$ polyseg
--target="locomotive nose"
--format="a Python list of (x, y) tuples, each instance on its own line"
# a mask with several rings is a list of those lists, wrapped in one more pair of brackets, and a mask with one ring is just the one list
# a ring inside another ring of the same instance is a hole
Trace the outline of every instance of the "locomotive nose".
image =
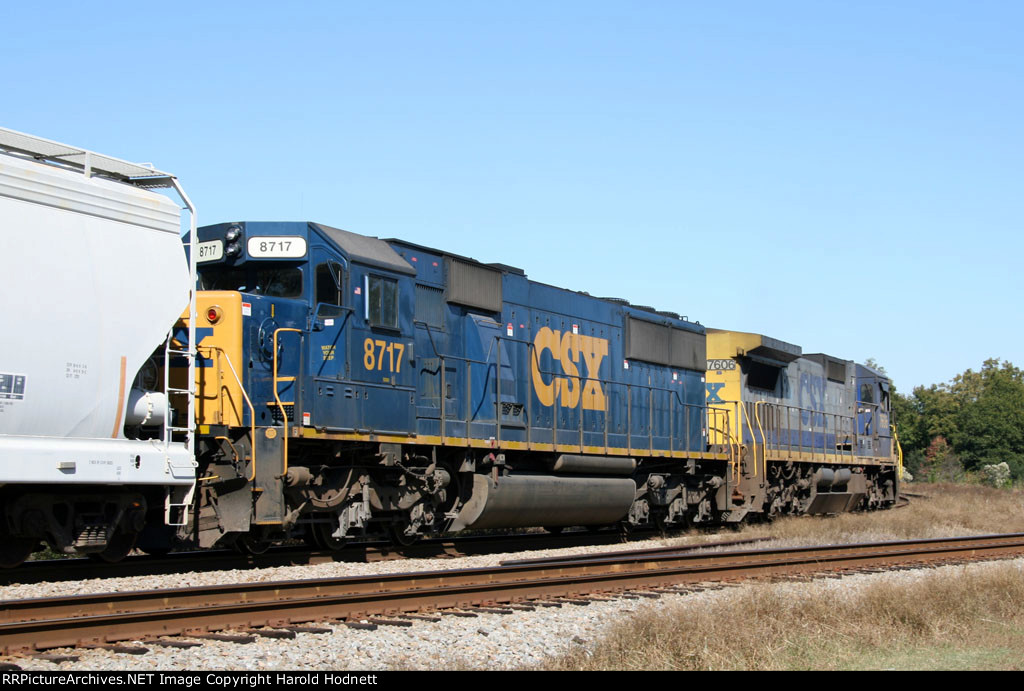
[[(240, 426), (245, 424), (246, 411), (243, 390), (243, 340), (242, 331), (244, 307), (242, 294), (237, 291), (199, 291), (197, 295), (197, 322), (196, 335), (198, 356), (196, 371), (196, 423), (202, 425), (217, 425)], [(174, 372), (182, 383), (188, 374), (183, 362)], [(186, 313), (181, 319), (186, 324), (189, 317)]]

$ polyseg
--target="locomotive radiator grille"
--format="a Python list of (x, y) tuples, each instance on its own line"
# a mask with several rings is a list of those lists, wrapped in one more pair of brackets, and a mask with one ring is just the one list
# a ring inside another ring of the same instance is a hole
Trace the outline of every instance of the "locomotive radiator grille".
[(502, 411), (502, 415), (508, 417), (520, 417), (523, 410), (523, 404), (513, 403), (503, 403), (501, 405)]

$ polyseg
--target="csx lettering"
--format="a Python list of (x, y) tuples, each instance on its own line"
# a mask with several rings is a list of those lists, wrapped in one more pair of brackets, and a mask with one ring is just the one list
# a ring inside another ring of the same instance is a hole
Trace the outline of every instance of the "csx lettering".
[[(584, 410), (606, 410), (605, 394), (598, 379), (602, 361), (608, 354), (608, 340), (567, 332), (554, 331), (547, 327), (542, 327), (534, 338), (535, 355), (531, 359), (532, 378), (538, 400), (545, 406), (553, 406), (557, 398), (565, 408), (576, 408), (581, 402)], [(550, 353), (554, 361), (560, 363), (564, 377), (552, 376), (550, 381), (546, 381), (540, 367), (540, 360), (545, 351)], [(582, 378), (579, 366), (581, 355), (585, 364), (586, 378)]]
[(710, 383), (706, 383), (706, 402), (709, 404), (723, 404), (727, 401), (723, 400), (719, 392), (725, 387), (725, 383)]

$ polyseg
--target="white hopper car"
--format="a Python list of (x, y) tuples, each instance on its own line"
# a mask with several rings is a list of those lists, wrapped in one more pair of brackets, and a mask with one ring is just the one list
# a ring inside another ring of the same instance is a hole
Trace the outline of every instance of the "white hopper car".
[(118, 559), (134, 546), (163, 545), (167, 536), (156, 534), (184, 521), (196, 480), (191, 431), (186, 430), (192, 411), (193, 391), (168, 389), (162, 371), (167, 357), (194, 357), (169, 337), (173, 327), (186, 308), (194, 315), (194, 264), (190, 268), (181, 241), (181, 205), (151, 188), (174, 189), (184, 202), (195, 228), (195, 211), (173, 176), (146, 167), (0, 128), (0, 226), (3, 235), (0, 355), (0, 566), (16, 566), (44, 542), (60, 552)]

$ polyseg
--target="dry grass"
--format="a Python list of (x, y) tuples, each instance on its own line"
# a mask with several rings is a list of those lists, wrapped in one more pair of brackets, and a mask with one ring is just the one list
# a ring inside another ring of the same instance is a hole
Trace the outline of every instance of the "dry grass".
[[(758, 585), (714, 593), (712, 597), (689, 597), (672, 607), (654, 604), (643, 612), (613, 625), (604, 640), (551, 662), (549, 670), (632, 669), (709, 670), (736, 669), (1024, 669), (1024, 565), (1020, 561), (964, 567), (947, 567), (920, 577), (896, 576), (857, 577), (864, 585), (855, 588), (848, 579), (807, 584)], [(917, 484), (907, 490), (929, 496), (913, 499), (909, 507), (886, 512), (825, 518), (793, 518), (741, 529), (739, 537), (771, 536), (781, 544), (815, 544), (1024, 531), (1024, 491), (1000, 490), (979, 486)]]
[(941, 537), (1010, 532), (1024, 532), (1024, 489), (1002, 490), (979, 485), (915, 483), (903, 489), (927, 498), (913, 497), (909, 506), (888, 511), (848, 514), (832, 517), (796, 517), (780, 519), (769, 524), (744, 526), (739, 532), (740, 537), (771, 537), (780, 540), (779, 544), (840, 543), (862, 541)]
[(589, 649), (579, 649), (547, 665), (548, 670), (756, 670), (807, 669), (1024, 669), (1024, 569), (1019, 561), (978, 567), (950, 567), (914, 581), (876, 580), (858, 589), (824, 584), (757, 586), (720, 593), (710, 601), (691, 597), (672, 607), (650, 608), (613, 626), (603, 641)]

